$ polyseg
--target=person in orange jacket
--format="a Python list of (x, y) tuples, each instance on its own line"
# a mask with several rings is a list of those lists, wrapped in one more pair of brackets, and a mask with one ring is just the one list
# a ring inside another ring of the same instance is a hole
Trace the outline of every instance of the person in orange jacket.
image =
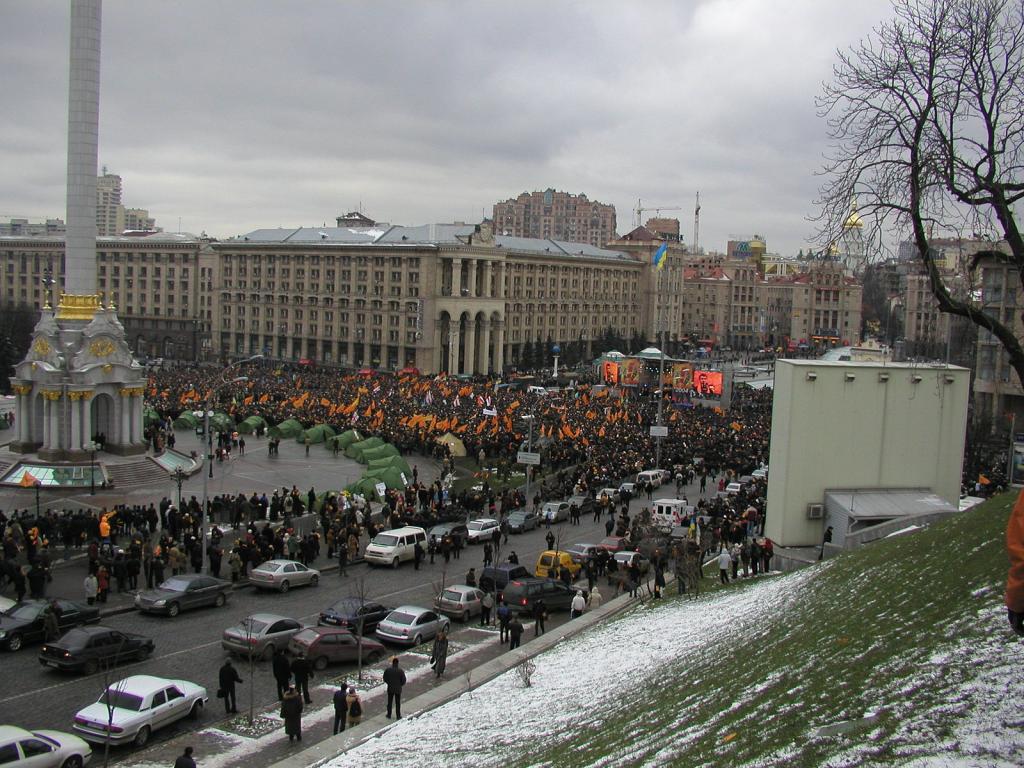
[(1005, 599), (1008, 613), (1008, 620), (1011, 627), (1016, 634), (1024, 637), (1024, 490), (1018, 497), (1008, 522), (1006, 536), (1007, 548), (1010, 564), (1007, 580)]

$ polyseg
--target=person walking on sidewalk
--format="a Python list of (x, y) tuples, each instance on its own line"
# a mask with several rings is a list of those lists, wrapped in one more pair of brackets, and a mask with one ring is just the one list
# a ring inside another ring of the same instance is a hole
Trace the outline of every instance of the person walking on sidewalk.
[(509, 624), (511, 617), (511, 611), (503, 599), (496, 612), (499, 625), (500, 641), (502, 644), (506, 641), (509, 630)]
[(192, 746), (186, 746), (184, 749), (183, 754), (177, 757), (173, 768), (198, 768), (194, 758), (192, 757), (194, 750)]
[(333, 734), (337, 734), (345, 730), (348, 707), (347, 697), (348, 695), (348, 688), (346, 683), (342, 681), (340, 686), (333, 695), (332, 701), (334, 709), (334, 717)]
[(512, 650), (520, 646), (521, 638), (524, 631), (524, 627), (517, 614), (513, 616), (508, 626), (509, 638), (509, 650)]
[(303, 700), (296, 688), (290, 687), (283, 697), (280, 714), (285, 724), (285, 731), (288, 736), (290, 743), (296, 740), (301, 741), (301, 716), (303, 709)]
[(291, 675), (290, 663), (281, 648), (276, 648), (273, 655), (272, 668), (277, 686), (277, 693), (279, 701), (283, 700), (284, 694), (289, 687)]
[(447, 634), (442, 630), (436, 635), (433, 645), (431, 657), (430, 661), (435, 673), (436, 677), (440, 678), (443, 674), (446, 666), (446, 660), (448, 649), (448, 641)]
[(481, 600), (481, 611), (480, 626), (489, 626), (491, 621), (491, 615), (494, 604), (494, 598), (491, 592), (485, 592)]
[(356, 726), (361, 722), (362, 710), (362, 705), (360, 697), (356, 691), (355, 687), (349, 687), (348, 691), (348, 695), (346, 699), (348, 706), (347, 724), (349, 728)]
[(343, 577), (347, 575), (348, 551), (347, 547), (339, 544), (338, 551), (339, 577)]
[(401, 719), (401, 698), (402, 690), (406, 682), (406, 676), (404, 670), (400, 669), (398, 656), (392, 658), (392, 664), (383, 674), (383, 681), (387, 687), (387, 708), (386, 715), (389, 720), (391, 718), (393, 705), (396, 719)]
[(98, 592), (98, 582), (95, 574), (89, 573), (85, 578), (83, 584), (86, 601), (88, 605), (93, 605), (95, 604)]
[(313, 677), (313, 671), (312, 666), (305, 655), (300, 655), (292, 661), (290, 669), (295, 681), (295, 688), (300, 691), (306, 704), (312, 704), (308, 686), (309, 678)]
[(571, 602), (571, 612), (570, 614), (571, 618), (578, 618), (583, 615), (586, 606), (586, 602), (582, 594), (582, 590), (577, 590), (576, 593)]
[(545, 628), (544, 623), (547, 617), (546, 605), (543, 599), (539, 598), (535, 603), (533, 609), (533, 616), (535, 624), (535, 637), (536, 637), (545, 632)]
[(241, 684), (243, 681), (240, 677), (237, 670), (233, 666), (230, 658), (225, 661), (219, 671), (219, 687), (223, 696), (226, 714), (238, 713), (236, 705), (236, 692), (235, 687), (236, 683)]

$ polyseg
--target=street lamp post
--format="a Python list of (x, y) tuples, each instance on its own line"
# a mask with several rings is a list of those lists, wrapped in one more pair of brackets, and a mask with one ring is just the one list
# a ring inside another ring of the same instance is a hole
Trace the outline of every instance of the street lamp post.
[(90, 453), (90, 495), (95, 495), (95, 463), (97, 446), (96, 442), (91, 440), (86, 446)]
[[(532, 453), (532, 435), (534, 420), (533, 414), (527, 414), (522, 417), (528, 424), (528, 442), (527, 451)], [(527, 509), (530, 502), (530, 485), (531, 465), (525, 465), (526, 478), (525, 495), (526, 501), (525, 506)]]
[(184, 482), (188, 476), (186, 472), (179, 466), (172, 474), (172, 479), (176, 482), (178, 493), (178, 508), (181, 509), (182, 505), (182, 487)]
[(35, 495), (36, 519), (39, 520), (40, 518), (40, 493), (42, 485), (40, 480), (36, 479), (34, 483)]
[(238, 377), (229, 380), (224, 377), (232, 369), (249, 362), (263, 358), (263, 354), (257, 354), (226, 366), (218, 383), (208, 392), (204, 402), (204, 437), (207, 443), (207, 460), (209, 464), (209, 471), (203, 475), (203, 502), (200, 518), (202, 529), (201, 541), (202, 551), (202, 564), (201, 569), (204, 573), (208, 568), (208, 533), (207, 516), (209, 512), (209, 480), (212, 476), (213, 457), (212, 444), (212, 435), (210, 429), (210, 418), (213, 398), (220, 389), (229, 384), (241, 381), (246, 381), (248, 377)]

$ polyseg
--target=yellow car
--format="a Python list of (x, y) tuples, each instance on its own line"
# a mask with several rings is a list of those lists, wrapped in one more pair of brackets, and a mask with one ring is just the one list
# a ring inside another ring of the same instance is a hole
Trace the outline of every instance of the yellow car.
[(552, 566), (556, 568), (556, 572), (553, 578), (557, 578), (562, 566), (567, 567), (575, 580), (582, 568), (580, 564), (574, 562), (570, 553), (565, 551), (558, 551), (548, 550), (541, 553), (538, 559), (534, 572), (536, 577), (543, 578), (548, 578), (552, 576), (551, 571)]

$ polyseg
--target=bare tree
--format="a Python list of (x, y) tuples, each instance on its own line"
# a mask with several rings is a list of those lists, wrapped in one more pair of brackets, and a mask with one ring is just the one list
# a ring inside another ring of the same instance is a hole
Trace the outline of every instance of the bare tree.
[(369, 596), (365, 576), (359, 576), (355, 581), (352, 596), (357, 599), (359, 606), (359, 612), (356, 618), (357, 664), (357, 672), (359, 684), (363, 682), (362, 671), (363, 673), (363, 646), (365, 615), (364, 608)]
[(124, 691), (124, 679), (120, 680), (117, 684), (113, 684), (113, 676), (124, 648), (125, 638), (122, 634), (119, 640), (117, 650), (113, 655), (99, 661), (104, 692), (102, 698), (107, 714), (107, 721), (104, 739), (103, 767), (109, 766), (110, 740), (113, 728), (114, 711), (120, 705), (119, 697)]
[[(884, 236), (910, 234), (941, 312), (965, 318), (999, 340), (1019, 378), (1024, 382), (1024, 350), (1010, 320), (984, 308), (974, 297), (974, 274), (983, 255), (1007, 265), (1024, 291), (1024, 243), (1012, 208), (1024, 195), (1021, 173), (1024, 130), (1022, 83), (1024, 73), (1024, 0), (894, 0), (894, 17), (878, 26), (872, 36), (846, 51), (839, 51), (832, 82), (826, 84), (818, 103), (834, 144), (825, 168), (826, 182), (821, 189), (819, 237), (832, 242), (849, 215), (851, 199), (856, 199), (867, 249), (880, 247)], [(1005, 242), (962, 265), (958, 275), (943, 274), (931, 244), (933, 234), (970, 234), (992, 232)]]

